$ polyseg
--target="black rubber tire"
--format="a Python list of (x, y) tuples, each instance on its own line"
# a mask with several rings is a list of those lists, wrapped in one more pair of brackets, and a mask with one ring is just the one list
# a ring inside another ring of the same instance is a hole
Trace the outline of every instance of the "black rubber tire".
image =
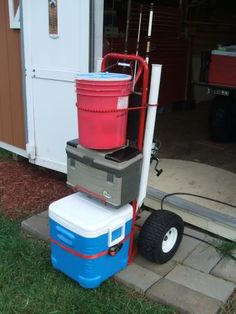
[(223, 142), (229, 142), (233, 140), (235, 136), (235, 126), (236, 122), (235, 117), (235, 109), (236, 103), (232, 97), (221, 96), (217, 95), (212, 102), (209, 114), (209, 126), (212, 139), (216, 141)]
[[(149, 261), (159, 263), (157, 264), (162, 264), (166, 262), (172, 258), (176, 252), (182, 240), (184, 227), (182, 218), (177, 215), (176, 214), (166, 210), (159, 210), (154, 212), (148, 217), (143, 226), (140, 232), (138, 240), (138, 246), (140, 254)], [(172, 249), (168, 253), (163, 252), (162, 247), (162, 242), (164, 241), (164, 237), (168, 231), (168, 230), (173, 227), (177, 228), (178, 233), (176, 241)]]

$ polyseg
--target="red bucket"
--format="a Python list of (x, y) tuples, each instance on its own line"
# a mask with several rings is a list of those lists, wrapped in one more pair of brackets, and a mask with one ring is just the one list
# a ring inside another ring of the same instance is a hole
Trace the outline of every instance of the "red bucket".
[(79, 138), (79, 143), (83, 146), (87, 148), (102, 150), (118, 148), (124, 146), (126, 143), (126, 132), (128, 111), (123, 109), (128, 109), (128, 103), (129, 95), (131, 92), (131, 76), (123, 74), (111, 73), (90, 73), (79, 75), (76, 81), (77, 102), (78, 114)]

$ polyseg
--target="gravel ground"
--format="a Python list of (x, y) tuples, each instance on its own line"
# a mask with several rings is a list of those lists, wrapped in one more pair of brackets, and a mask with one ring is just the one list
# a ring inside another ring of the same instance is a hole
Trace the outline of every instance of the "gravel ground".
[(47, 209), (50, 203), (64, 196), (71, 194), (73, 191), (66, 186), (66, 175), (30, 164), (26, 160), (20, 161), (8, 160), (2, 161), (0, 161), (0, 190), (1, 210), (6, 217), (11, 218), (24, 218)]

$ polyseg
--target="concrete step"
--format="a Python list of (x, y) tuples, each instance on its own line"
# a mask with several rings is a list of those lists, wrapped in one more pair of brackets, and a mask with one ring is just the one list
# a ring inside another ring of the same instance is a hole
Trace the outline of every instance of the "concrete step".
[[(181, 160), (167, 159), (162, 159), (159, 166), (164, 170), (160, 177), (156, 177), (153, 164), (150, 168), (147, 196), (145, 200), (145, 205), (154, 209), (160, 209), (160, 201), (165, 194), (177, 192), (190, 193), (205, 196), (235, 205), (236, 203), (236, 195), (234, 189), (236, 182), (236, 174), (222, 169), (199, 163)], [(177, 195), (169, 197), (165, 200), (164, 205), (165, 209), (171, 210), (182, 217), (185, 222), (201, 228), (228, 239), (235, 241), (236, 217), (236, 209), (216, 202), (194, 197)]]
[[(231, 216), (200, 205), (183, 199), (179, 196), (171, 196), (164, 202), (164, 209), (174, 212), (183, 218), (184, 221), (188, 223), (206, 230), (221, 236), (230, 240), (235, 241), (236, 217), (236, 211), (235, 216)], [(154, 209), (161, 209), (161, 199), (168, 193), (166, 193), (155, 188), (149, 187), (147, 192), (147, 196), (144, 203), (147, 206)]]

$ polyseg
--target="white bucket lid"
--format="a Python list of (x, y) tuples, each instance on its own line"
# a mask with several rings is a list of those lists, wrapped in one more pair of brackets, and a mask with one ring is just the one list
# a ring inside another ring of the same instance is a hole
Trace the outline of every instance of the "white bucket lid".
[(84, 80), (101, 81), (122, 81), (131, 80), (132, 76), (125, 74), (118, 73), (100, 72), (95, 72), (93, 73), (89, 73), (77, 74), (76, 79), (79, 80)]
[(71, 231), (81, 236), (89, 238), (97, 237), (104, 234), (108, 233), (109, 230), (114, 230), (123, 225), (132, 218), (132, 206), (129, 204), (123, 206), (117, 209), (109, 205), (106, 205), (79, 192), (63, 198), (52, 203), (49, 207), (49, 217), (56, 222)]

